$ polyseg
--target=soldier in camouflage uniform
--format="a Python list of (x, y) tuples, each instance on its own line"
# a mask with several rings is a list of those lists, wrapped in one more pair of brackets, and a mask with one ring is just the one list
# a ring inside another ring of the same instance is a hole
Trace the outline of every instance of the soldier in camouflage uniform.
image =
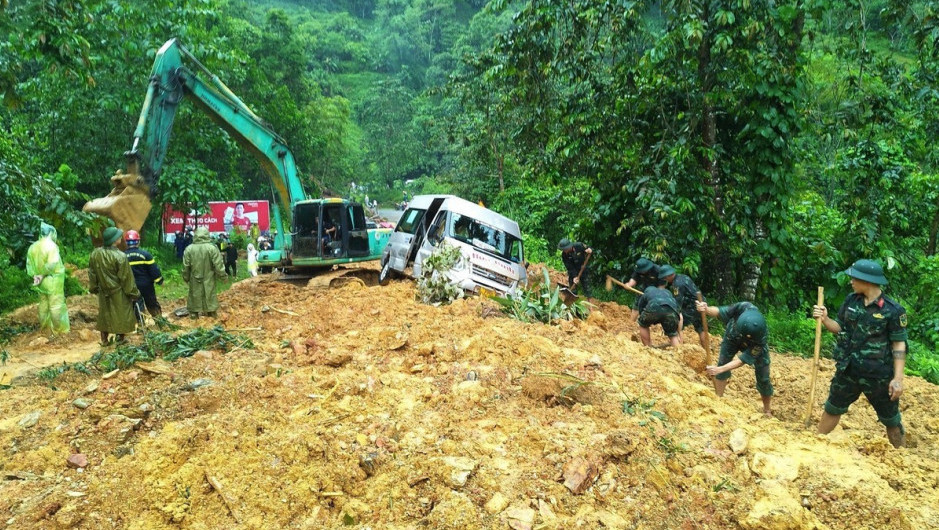
[(682, 317), (682, 328), (692, 324), (695, 330), (698, 334), (701, 346), (705, 347), (705, 336), (702, 319), (700, 313), (695, 309), (695, 304), (699, 290), (691, 278), (683, 274), (677, 274), (673, 267), (669, 265), (664, 265), (660, 267), (660, 276), (664, 276), (670, 287), (679, 305)]
[[(695, 302), (696, 310), (705, 312), (708, 316), (719, 317), (726, 327), (720, 349), (718, 364), (706, 367), (707, 373), (714, 377), (715, 394), (722, 396), (731, 376), (730, 371), (746, 364), (753, 366), (755, 371), (756, 387), (761, 397), (764, 415), (772, 416), (771, 401), (774, 391), (770, 378), (770, 359), (768, 347), (768, 332), (765, 319), (756, 306), (749, 302), (740, 302), (722, 307), (709, 306), (704, 302)], [(741, 352), (739, 356), (733, 357), (737, 352)]]
[(830, 331), (839, 335), (833, 356), (836, 363), (836, 372), (831, 381), (829, 394), (818, 427), (818, 433), (827, 434), (838, 425), (840, 418), (859, 397), (862, 392), (876, 411), (879, 421), (885, 426), (889, 441), (895, 448), (905, 444), (905, 433), (899, 408), (899, 399), (903, 392), (903, 380), (907, 346), (906, 311), (899, 303), (883, 295), (881, 286), (888, 284), (881, 266), (872, 260), (861, 259), (844, 272), (850, 277), (853, 291), (845, 300), (839, 310), (836, 319), (831, 319), (825, 306), (813, 306), (813, 315)]
[(664, 288), (666, 281), (662, 278), (657, 280), (658, 286), (650, 286), (646, 288), (643, 295), (638, 298), (637, 307), (640, 314), (638, 320), (641, 342), (646, 346), (651, 345), (650, 327), (655, 324), (660, 324), (672, 347), (677, 347), (681, 343), (679, 331), (681, 327), (681, 316), (678, 304), (671, 292)]
[(592, 249), (580, 242), (574, 242), (566, 238), (562, 238), (559, 243), (558, 248), (561, 252), (561, 257), (567, 271), (570, 289), (574, 290), (575, 286), (580, 285), (581, 291), (587, 297), (591, 296), (589, 277), (589, 269), (583, 266), (593, 251)]
[[(645, 258), (640, 258), (636, 263), (633, 274), (625, 285), (628, 287), (634, 287), (638, 290), (644, 292), (648, 286), (658, 286), (658, 266), (653, 262)], [(632, 306), (631, 317), (631, 321), (636, 321), (639, 314), (638, 305), (638, 298)]]

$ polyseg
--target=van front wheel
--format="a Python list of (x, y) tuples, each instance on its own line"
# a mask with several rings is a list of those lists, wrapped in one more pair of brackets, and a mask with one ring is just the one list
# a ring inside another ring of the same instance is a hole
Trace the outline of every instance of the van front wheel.
[(385, 286), (389, 284), (392, 276), (392, 271), (390, 263), (390, 259), (388, 259), (380, 271), (378, 280), (380, 286)]

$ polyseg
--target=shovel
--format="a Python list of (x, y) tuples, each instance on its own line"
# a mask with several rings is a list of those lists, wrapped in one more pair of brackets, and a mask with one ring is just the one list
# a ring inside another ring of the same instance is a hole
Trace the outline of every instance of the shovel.
[[(812, 419), (812, 411), (814, 404), (814, 398), (816, 386), (816, 382), (818, 367), (818, 362), (820, 353), (822, 321), (821, 317), (817, 318), (814, 348), (814, 357), (809, 397), (804, 421), (806, 426), (810, 426)], [(823, 287), (819, 286), (817, 296), (817, 305), (824, 305), (824, 292)]]
[(612, 287), (614, 284), (623, 288), (629, 291), (638, 295), (642, 295), (644, 293), (636, 289), (625, 284), (608, 275), (606, 277), (606, 290), (608, 291), (612, 290)]
[(575, 293), (574, 290), (580, 287), (580, 279), (586, 268), (587, 264), (590, 260), (591, 254), (587, 254), (584, 262), (578, 274), (575, 278), (575, 283), (571, 287), (560, 283), (558, 285), (562, 299), (565, 305), (569, 305), (581, 297)]

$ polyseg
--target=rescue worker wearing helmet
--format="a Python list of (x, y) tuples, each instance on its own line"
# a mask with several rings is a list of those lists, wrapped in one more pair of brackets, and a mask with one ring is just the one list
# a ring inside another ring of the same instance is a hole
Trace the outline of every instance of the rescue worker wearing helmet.
[(134, 230), (128, 230), (124, 237), (127, 247), (125, 253), (134, 276), (135, 283), (142, 296), (135, 301), (138, 318), (143, 318), (143, 311), (144, 305), (152, 317), (162, 316), (162, 309), (156, 295), (155, 285), (163, 285), (163, 280), (161, 270), (150, 253), (139, 247), (140, 241), (140, 234)]
[(830, 318), (825, 305), (814, 305), (813, 316), (820, 319), (827, 330), (839, 336), (833, 353), (836, 369), (817, 429), (820, 434), (828, 434), (838, 425), (840, 418), (859, 397), (863, 393), (876, 412), (879, 421), (885, 426), (888, 439), (895, 448), (905, 445), (905, 435), (898, 401), (903, 392), (903, 381), (908, 339), (906, 310), (903, 306), (884, 295), (882, 289), (888, 282), (880, 264), (868, 259), (860, 259), (844, 272), (849, 278), (854, 293), (847, 296), (834, 319)]
[(38, 308), (40, 329), (43, 334), (55, 335), (69, 333), (70, 327), (64, 292), (65, 268), (61, 260), (59, 250), (56, 243), (57, 233), (53, 226), (42, 222), (40, 226), (41, 237), (28, 248), (27, 255), (26, 268), (27, 272), (33, 279), (33, 286), (39, 293), (39, 303)]
[[(716, 394), (722, 396), (731, 376), (730, 372), (746, 364), (754, 367), (757, 388), (762, 400), (764, 416), (772, 417), (771, 401), (774, 391), (770, 378), (770, 361), (768, 345), (768, 332), (766, 320), (755, 305), (749, 302), (742, 302), (720, 307), (710, 306), (705, 302), (695, 302), (696, 309), (708, 316), (717, 317), (724, 323), (725, 329), (717, 365), (706, 366), (707, 374), (712, 376)], [(734, 357), (737, 352), (741, 352), (739, 356)]]

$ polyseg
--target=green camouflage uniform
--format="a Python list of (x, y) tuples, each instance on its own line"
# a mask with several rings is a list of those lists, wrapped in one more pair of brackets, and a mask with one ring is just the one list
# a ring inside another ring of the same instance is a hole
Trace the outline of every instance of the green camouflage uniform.
[[(658, 279), (659, 269), (657, 265), (645, 258), (641, 258), (637, 261), (636, 266), (630, 279), (634, 281), (637, 290), (644, 292), (648, 286), (658, 286)], [(632, 309), (638, 309), (638, 297), (633, 303)], [(639, 269), (647, 269), (642, 272)]]
[(888, 385), (894, 376), (892, 342), (903, 342), (907, 341), (906, 316), (905, 309), (895, 301), (882, 295), (865, 307), (863, 294), (851, 293), (843, 303), (835, 320), (841, 328), (833, 356), (836, 363), (836, 372), (831, 382), (829, 396), (825, 404), (825, 411), (832, 415), (843, 415), (863, 392), (876, 411), (879, 421), (887, 427), (895, 427), (901, 425), (901, 415), (899, 411), (899, 401), (890, 401)]
[(699, 333), (703, 331), (703, 325), (700, 312), (697, 311), (695, 304), (699, 290), (691, 278), (686, 275), (680, 274), (676, 274), (671, 287), (672, 292), (679, 304), (680, 310), (683, 316), (683, 326), (694, 325), (695, 331)]
[(638, 299), (637, 308), (640, 313), (638, 323), (641, 327), (648, 328), (655, 324), (661, 324), (666, 337), (678, 336), (679, 313), (678, 304), (671, 292), (666, 289), (657, 287), (648, 287)]
[[(770, 378), (770, 359), (768, 347), (768, 331), (764, 333), (762, 338), (751, 345), (737, 328), (737, 321), (746, 311), (758, 311), (757, 307), (749, 302), (739, 302), (732, 305), (719, 307), (719, 317), (725, 326), (725, 331), (721, 345), (718, 366), (722, 366), (731, 361), (737, 352), (741, 352), (739, 359), (744, 363), (754, 367), (757, 389), (761, 396), (773, 396), (774, 390)], [(714, 376), (718, 380), (729, 380), (732, 374), (728, 371)]]

